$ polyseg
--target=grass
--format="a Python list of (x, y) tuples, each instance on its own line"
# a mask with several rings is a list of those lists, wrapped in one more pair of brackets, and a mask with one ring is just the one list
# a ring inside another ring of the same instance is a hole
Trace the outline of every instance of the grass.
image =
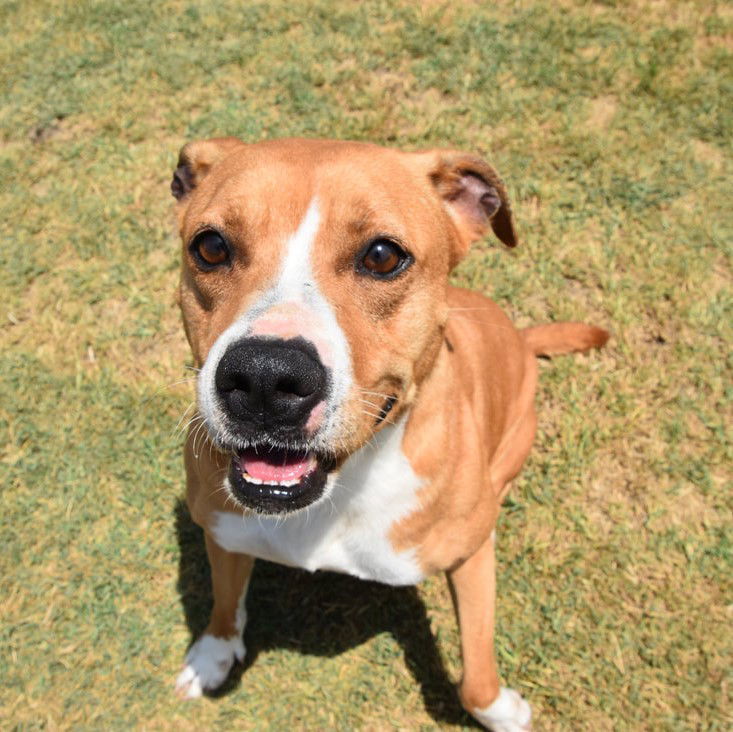
[(184, 367), (188, 356), (174, 301), (178, 253), (167, 186), (179, 146), (189, 139), (227, 133), (250, 139), (293, 134), (364, 139), (406, 147), (448, 145), (486, 154), (503, 173), (513, 197), (523, 244), (510, 254), (488, 240), (476, 247), (455, 274), (455, 282), (492, 294), (520, 324), (574, 318), (610, 326), (614, 340), (602, 353), (542, 363), (538, 444), (508, 500), (499, 526), (500, 594), (497, 649), (504, 678), (532, 701), (538, 729), (727, 729), (731, 724), (733, 634), (731, 444), (732, 251), (733, 12), (724, 2), (500, 0), (494, 3), (290, 2), (7, 2), (0, 9), (3, 45), (0, 51), (0, 219), (3, 298), (0, 307), (0, 670), (0, 716), (10, 728), (470, 728), (452, 689), (461, 665), (449, 597), (440, 577), (414, 590), (394, 590), (328, 574), (313, 576), (261, 563), (249, 599), (248, 661), (219, 697), (184, 706), (173, 698), (172, 683), (192, 633), (203, 627), (210, 601), (201, 537), (180, 503), (183, 474), (175, 425), (193, 395)]

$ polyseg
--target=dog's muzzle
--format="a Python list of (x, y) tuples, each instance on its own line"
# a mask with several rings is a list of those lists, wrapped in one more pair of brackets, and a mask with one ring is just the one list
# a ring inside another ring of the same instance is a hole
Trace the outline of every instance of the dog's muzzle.
[(214, 381), (220, 407), (225, 415), (229, 431), (234, 434), (238, 443), (247, 445), (246, 449), (238, 450), (233, 457), (229, 473), (229, 480), (233, 496), (244, 506), (263, 513), (283, 513), (303, 508), (320, 498), (332, 466), (327, 458), (308, 449), (315, 414), (321, 409), (328, 393), (328, 373), (313, 346), (303, 338), (286, 340), (269, 338), (246, 338), (230, 346), (222, 357), (216, 369)]
[(248, 432), (266, 431), (285, 436), (294, 436), (305, 424), (313, 408), (326, 397), (327, 373), (314, 348), (303, 339), (280, 340), (254, 338), (242, 341), (230, 347), (219, 362), (215, 377), (216, 388), (228, 417)]

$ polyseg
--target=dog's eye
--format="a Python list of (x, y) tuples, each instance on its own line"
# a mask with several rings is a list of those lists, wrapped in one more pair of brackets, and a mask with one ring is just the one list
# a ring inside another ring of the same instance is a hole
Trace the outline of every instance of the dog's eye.
[(362, 252), (357, 262), (357, 269), (376, 278), (387, 279), (394, 277), (405, 269), (412, 261), (412, 257), (408, 254), (396, 243), (386, 238), (379, 238), (370, 242)]
[(227, 244), (220, 234), (215, 231), (207, 230), (198, 234), (191, 243), (190, 249), (195, 260), (202, 269), (209, 270), (222, 265), (229, 263), (230, 259), (230, 252)]

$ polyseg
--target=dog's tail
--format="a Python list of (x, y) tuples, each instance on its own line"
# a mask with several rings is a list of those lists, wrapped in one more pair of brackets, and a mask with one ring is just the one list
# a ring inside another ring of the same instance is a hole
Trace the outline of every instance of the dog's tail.
[(573, 322), (564, 322), (562, 323), (548, 324), (526, 328), (521, 331), (527, 345), (536, 355), (547, 356), (586, 351), (592, 348), (600, 348), (607, 342), (610, 336), (609, 332), (596, 326)]

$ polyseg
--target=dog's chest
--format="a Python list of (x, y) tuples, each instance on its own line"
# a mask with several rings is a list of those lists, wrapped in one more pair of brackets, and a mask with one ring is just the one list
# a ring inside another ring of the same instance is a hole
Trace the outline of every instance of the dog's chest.
[(229, 512), (215, 512), (210, 521), (209, 530), (218, 544), (225, 549), (312, 571), (320, 569), (340, 572), (393, 585), (415, 584), (424, 577), (414, 550), (396, 551), (390, 540), (390, 532), (395, 523), (419, 508), (417, 494), (422, 482), (414, 472), (401, 447), (404, 426), (404, 421), (396, 426), (387, 426), (365, 447), (347, 461), (337, 477), (328, 497), (309, 509), (285, 518), (243, 515)]

